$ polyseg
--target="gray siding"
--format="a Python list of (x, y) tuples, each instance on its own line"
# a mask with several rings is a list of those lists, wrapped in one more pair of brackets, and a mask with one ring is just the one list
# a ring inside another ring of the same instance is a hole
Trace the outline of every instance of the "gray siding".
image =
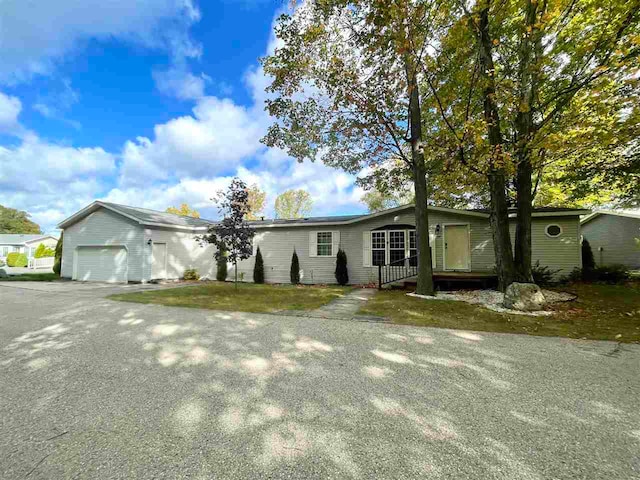
[(631, 268), (640, 268), (640, 250), (633, 239), (640, 238), (640, 219), (606, 214), (602, 214), (582, 225), (581, 229), (583, 237), (589, 241), (594, 255), (595, 260), (598, 265), (615, 264), (623, 264)]
[[(298, 254), (301, 270), (301, 282), (306, 283), (334, 283), (335, 257), (309, 257), (309, 232), (320, 231), (340, 231), (340, 244), (347, 254), (350, 283), (361, 284), (377, 282), (377, 267), (364, 267), (363, 262), (363, 251), (362, 240), (363, 232), (387, 225), (415, 225), (414, 210), (407, 210), (401, 213), (393, 213), (350, 225), (342, 226), (279, 227), (259, 230), (255, 240), (260, 245), (265, 265), (265, 281), (272, 283), (288, 283), (291, 258), (294, 246)], [(541, 265), (548, 265), (555, 270), (560, 270), (559, 275), (564, 275), (581, 265), (579, 241), (579, 218), (575, 217), (549, 217), (534, 219), (532, 227), (532, 249), (533, 263), (539, 260)], [(430, 232), (435, 235), (436, 225), (470, 224), (471, 270), (477, 272), (491, 272), (495, 266), (491, 229), (487, 218), (432, 211), (429, 216)], [(432, 247), (436, 260), (436, 271), (443, 271), (443, 236), (441, 228)], [(239, 263), (238, 270), (246, 281), (252, 281), (255, 257)], [(563, 232), (560, 237), (550, 238), (545, 233), (545, 227), (551, 223), (561, 225)], [(232, 277), (231, 267), (228, 278)], [(516, 230), (512, 224), (512, 233)]]
[(143, 257), (145, 253), (144, 234), (143, 228), (136, 223), (122, 216), (101, 208), (64, 230), (61, 277), (71, 278), (73, 273), (74, 252), (79, 245), (126, 245), (128, 252), (128, 281), (143, 281)]
[(202, 233), (196, 233), (178, 230), (155, 228), (157, 229), (147, 229), (145, 231), (145, 248), (146, 254), (144, 258), (144, 278), (147, 282), (151, 277), (151, 246), (146, 245), (146, 240), (151, 239), (155, 243), (167, 243), (167, 266), (166, 271), (168, 279), (175, 279), (183, 277), (185, 269), (195, 268), (200, 275), (215, 279), (216, 265), (214, 257), (215, 247), (211, 245), (202, 248), (197, 238)]

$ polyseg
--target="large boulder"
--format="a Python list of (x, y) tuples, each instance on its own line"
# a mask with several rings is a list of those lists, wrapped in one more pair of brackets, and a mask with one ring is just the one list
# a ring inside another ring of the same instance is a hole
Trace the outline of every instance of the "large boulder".
[(504, 297), (504, 306), (507, 308), (523, 311), (535, 311), (542, 310), (545, 303), (545, 298), (539, 286), (532, 283), (520, 283), (514, 282), (507, 287)]

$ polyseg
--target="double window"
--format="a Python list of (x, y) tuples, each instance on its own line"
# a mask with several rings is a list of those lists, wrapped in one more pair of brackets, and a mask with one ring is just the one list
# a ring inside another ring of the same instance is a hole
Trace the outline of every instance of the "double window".
[(332, 232), (317, 232), (317, 256), (332, 256), (333, 252), (332, 251), (333, 240), (332, 236)]

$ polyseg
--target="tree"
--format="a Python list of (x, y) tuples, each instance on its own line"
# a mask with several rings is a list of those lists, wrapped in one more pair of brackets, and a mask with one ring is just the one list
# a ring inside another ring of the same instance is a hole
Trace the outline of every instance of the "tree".
[(30, 216), (27, 212), (5, 207), (0, 204), (0, 233), (36, 234), (40, 234), (41, 230), (39, 225), (30, 220)]
[(592, 249), (589, 243), (585, 237), (582, 242), (581, 248), (582, 262), (582, 266), (583, 270), (593, 270), (595, 267), (595, 261)]
[(258, 186), (255, 184), (250, 187), (249, 186), (248, 195), (249, 212), (246, 216), (246, 220), (256, 220), (260, 217), (264, 210), (265, 206), (266, 198), (266, 194), (264, 191), (260, 190)]
[(275, 203), (275, 210), (276, 218), (292, 219), (293, 218), (302, 218), (310, 215), (311, 214), (313, 202), (309, 193), (301, 188), (296, 190), (290, 189), (277, 196)]
[(269, 113), (277, 119), (263, 140), (267, 145), (281, 148), (298, 160), (320, 161), (355, 174), (366, 167), (375, 168), (391, 158), (401, 159), (405, 171), (410, 172), (415, 194), (415, 211), (418, 254), (418, 272), (417, 293), (430, 295), (434, 293), (430, 256), (426, 177), (429, 171), (424, 155), (430, 148), (423, 131), (421, 103), (428, 93), (423, 81), (422, 57), (428, 49), (427, 34), (440, 20), (437, 2), (428, 0), (366, 1), (325, 0), (304, 2), (292, 15), (284, 14), (277, 21), (276, 34), (282, 44), (273, 54), (262, 61), (265, 72), (274, 79), (267, 90), (275, 95), (266, 102)]
[(376, 189), (367, 191), (363, 196), (362, 200), (367, 206), (369, 212), (373, 213), (408, 204), (414, 203), (414, 197), (411, 192), (404, 190), (399, 191), (397, 190), (392, 191), (390, 190), (383, 191)]
[(300, 283), (300, 269), (298, 256), (296, 251), (294, 247), (291, 263), (290, 272), (290, 280), (292, 284), (296, 285)]
[(341, 285), (346, 285), (349, 281), (347, 263), (347, 257), (345, 252), (340, 248), (337, 253), (336, 259), (336, 263), (335, 276), (337, 282)]
[[(633, 73), (640, 49), (638, 43), (638, 1), (624, 2), (609, 0), (601, 2), (562, 0), (541, 1), (531, 0), (478, 0), (472, 6), (460, 1), (451, 12), (451, 25), (441, 37), (430, 42), (434, 47), (425, 61), (426, 78), (441, 116), (439, 131), (448, 132), (449, 162), (454, 158), (466, 171), (487, 179), (496, 262), (502, 288), (514, 280), (531, 281), (531, 222), (533, 203), (537, 193), (544, 190), (544, 178), (570, 183), (573, 175), (583, 176), (582, 185), (595, 181), (600, 189), (604, 181), (619, 188), (622, 184), (606, 171), (628, 171), (627, 181), (633, 178), (626, 153), (638, 129), (637, 94), (630, 93), (638, 83)], [(508, 228), (508, 207), (512, 200), (517, 210), (515, 244), (511, 245)], [(615, 167), (605, 168), (613, 153)], [(581, 190), (574, 188), (575, 199), (580, 199)]]
[(186, 203), (182, 203), (180, 207), (178, 208), (172, 206), (167, 208), (165, 212), (184, 216), (189, 216), (195, 218), (200, 218), (199, 212), (192, 208)]
[(64, 231), (60, 231), (60, 236), (55, 248), (54, 261), (53, 271), (60, 277), (61, 271), (61, 266), (63, 247), (63, 239)]
[(202, 241), (216, 245), (215, 257), (219, 262), (223, 258), (233, 263), (235, 271), (235, 283), (237, 289), (237, 262), (251, 257), (252, 251), (252, 239), (256, 231), (248, 225), (244, 219), (249, 209), (248, 200), (248, 189), (245, 183), (237, 177), (232, 180), (227, 192), (219, 191), (217, 200), (220, 212), (223, 216), (222, 221), (211, 225), (208, 229), (208, 233), (202, 237)]
[(258, 246), (255, 259), (253, 275), (254, 283), (259, 284), (264, 284), (264, 267), (263, 258), (259, 246)]

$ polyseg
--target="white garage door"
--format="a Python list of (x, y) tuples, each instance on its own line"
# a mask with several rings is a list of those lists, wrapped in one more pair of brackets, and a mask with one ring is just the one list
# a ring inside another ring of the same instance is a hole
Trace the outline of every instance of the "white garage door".
[(78, 247), (76, 257), (74, 279), (82, 281), (126, 282), (127, 282), (127, 267), (128, 261), (126, 248), (119, 246), (93, 246), (91, 247)]

